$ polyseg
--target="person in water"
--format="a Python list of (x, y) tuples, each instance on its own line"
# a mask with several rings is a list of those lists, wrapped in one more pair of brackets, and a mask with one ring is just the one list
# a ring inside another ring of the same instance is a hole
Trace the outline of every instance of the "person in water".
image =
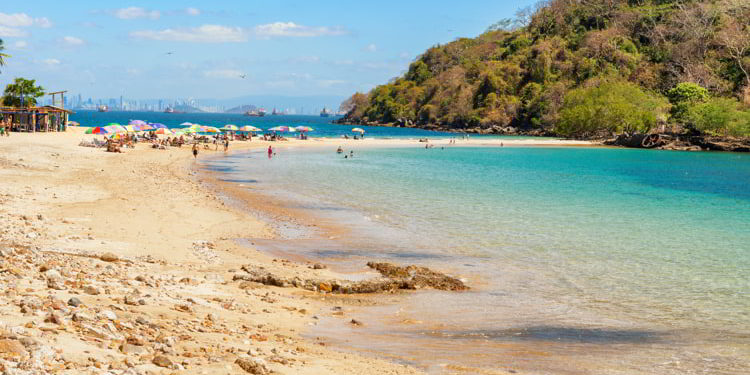
[(350, 151), (349, 157), (352, 158), (354, 157), (354, 152), (352, 151), (354, 150)]
[(339, 146), (336, 152), (339, 154), (343, 153), (343, 150), (341, 146)]
[(272, 146), (269, 145), (268, 149), (267, 153), (268, 151), (268, 157), (271, 158), (273, 154), (273, 151)]

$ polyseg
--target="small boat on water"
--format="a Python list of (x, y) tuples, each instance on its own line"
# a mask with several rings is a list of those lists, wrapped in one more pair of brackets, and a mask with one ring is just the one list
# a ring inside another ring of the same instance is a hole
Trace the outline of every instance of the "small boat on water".
[(329, 117), (334, 113), (330, 110), (328, 110), (324, 105), (324, 107), (320, 113), (320, 117)]
[(167, 107), (164, 111), (164, 113), (175, 113), (175, 112), (174, 108), (170, 107)]
[(264, 117), (266, 114), (267, 113), (265, 109), (264, 108), (260, 108), (257, 110), (252, 110), (245, 113), (246, 116), (255, 117)]
[(109, 107), (106, 105), (101, 105), (97, 108), (99, 112), (107, 112), (109, 111)]
[(276, 116), (285, 114), (282, 112), (284, 111), (276, 111), (278, 110), (274, 107), (272, 112), (271, 115)]

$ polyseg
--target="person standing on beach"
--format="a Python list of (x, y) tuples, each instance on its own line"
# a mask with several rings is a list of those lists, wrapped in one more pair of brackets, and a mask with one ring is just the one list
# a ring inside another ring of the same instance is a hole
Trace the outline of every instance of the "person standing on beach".
[(194, 143), (192, 148), (192, 152), (195, 159), (197, 159), (198, 152), (198, 148), (197, 143)]
[(268, 151), (268, 157), (269, 159), (272, 158), (273, 152), (273, 150), (271, 146), (269, 145), (268, 149), (267, 153)]
[(229, 139), (227, 139), (229, 138), (225, 139), (224, 144), (224, 152), (226, 153), (228, 151), (229, 145)]

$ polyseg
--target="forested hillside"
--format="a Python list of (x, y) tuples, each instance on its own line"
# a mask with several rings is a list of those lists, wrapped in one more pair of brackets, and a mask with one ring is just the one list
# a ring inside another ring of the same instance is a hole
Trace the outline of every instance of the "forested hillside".
[(510, 128), (575, 137), (605, 136), (622, 132), (643, 133), (656, 129), (720, 135), (750, 136), (750, 1), (746, 0), (552, 0), (518, 13), (517, 18), (501, 21), (476, 38), (465, 38), (431, 48), (410, 65), (404, 76), (377, 87), (367, 94), (356, 93), (341, 106), (349, 114), (342, 120), (348, 122), (389, 124), (483, 132), (505, 132)]

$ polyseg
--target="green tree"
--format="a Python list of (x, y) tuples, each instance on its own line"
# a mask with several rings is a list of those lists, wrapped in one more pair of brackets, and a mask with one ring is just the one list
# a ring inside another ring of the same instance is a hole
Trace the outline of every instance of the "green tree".
[(645, 92), (634, 84), (627, 82), (605, 82), (598, 85), (576, 89), (571, 91), (566, 95), (561, 113), (561, 119), (556, 129), (561, 135), (577, 137), (590, 137), (604, 133), (611, 134), (625, 132), (629, 133), (640, 132), (647, 132), (660, 122), (666, 120), (666, 112), (669, 107), (667, 100), (658, 95)]
[(5, 66), (5, 58), (10, 57), (10, 56), (2, 52), (5, 48), (4, 47), (4, 43), (2, 39), (0, 39), (0, 67)]
[(7, 85), (5, 89), (3, 100), (3, 104), (7, 106), (21, 107), (23, 103), (26, 107), (36, 106), (36, 99), (44, 95), (44, 88), (40, 86), (36, 86), (35, 80), (29, 80), (22, 78), (15, 78), (14, 82)]
[(689, 110), (691, 107), (704, 102), (709, 99), (709, 95), (708, 90), (695, 83), (689, 82), (683, 82), (676, 85), (675, 87), (668, 91), (668, 97), (673, 106), (671, 111), (672, 119), (677, 122), (684, 123)]
[(690, 127), (705, 134), (714, 135), (729, 135), (742, 137), (746, 137), (750, 136), (750, 112), (742, 109), (740, 104), (736, 99), (730, 98), (713, 98), (705, 102), (690, 107), (686, 115), (686, 121)]
[(405, 78), (408, 80), (416, 82), (417, 84), (421, 84), (430, 78), (431, 74), (427, 65), (422, 60), (418, 60), (410, 65), (409, 70)]

